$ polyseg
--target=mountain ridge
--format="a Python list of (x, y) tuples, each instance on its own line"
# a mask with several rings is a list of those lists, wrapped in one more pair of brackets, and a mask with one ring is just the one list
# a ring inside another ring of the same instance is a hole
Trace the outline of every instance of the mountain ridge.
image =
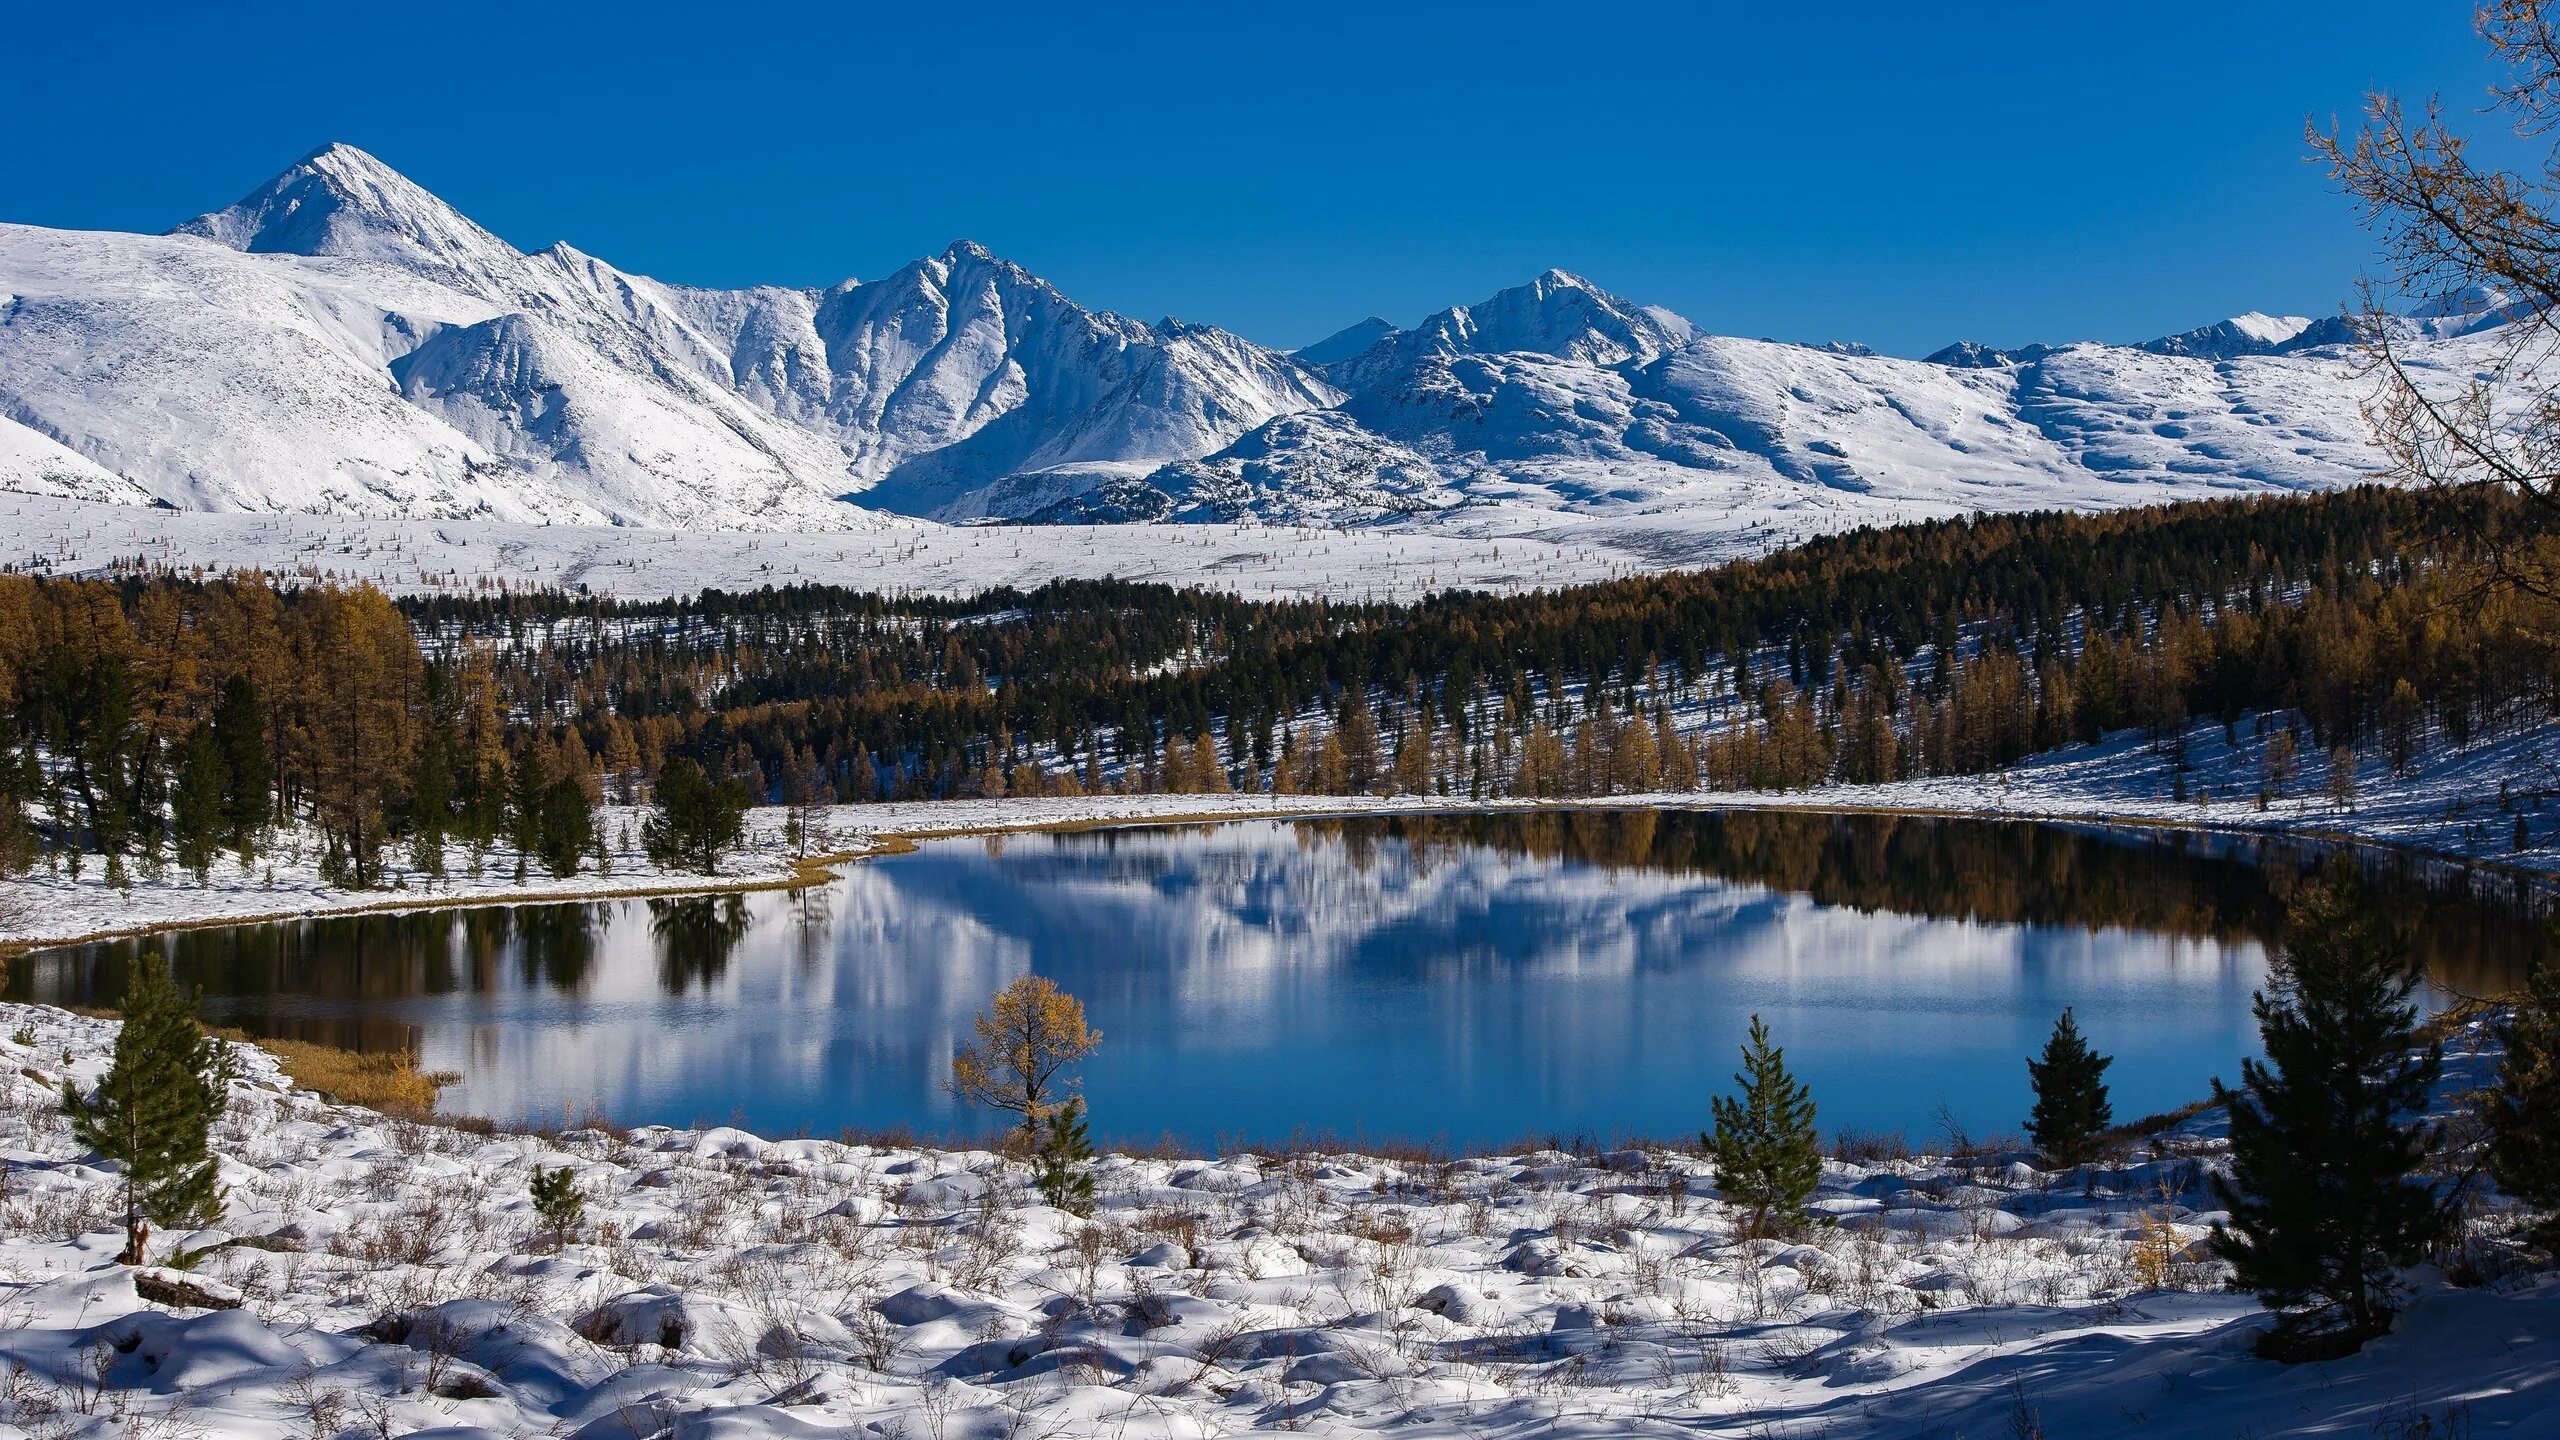
[[(1711, 535), (1789, 522), (1828, 526), (1986, 508), (2105, 506), (2188, 494), (2349, 484), (2371, 468), (2341, 320), (2245, 314), (2135, 345), (1950, 346), (1922, 360), (1721, 336), (1559, 268), (1403, 327), (1373, 316), (1293, 353), (1169, 317), (1150, 323), (1080, 305), (1033, 272), (965, 238), (870, 281), (714, 290), (629, 273), (564, 241), (523, 253), (365, 151), (335, 143), (160, 237), (0, 226), (0, 414), (44, 442), (14, 441), (0, 484), (183, 508), (742, 530), (872, 529), (917, 523), (1243, 521), (1532, 534), (1563, 519), (1633, 537)], [(2419, 361), (2460, 373), (2470, 339), (2515, 313), (2505, 297), (2476, 296), (2407, 321)]]

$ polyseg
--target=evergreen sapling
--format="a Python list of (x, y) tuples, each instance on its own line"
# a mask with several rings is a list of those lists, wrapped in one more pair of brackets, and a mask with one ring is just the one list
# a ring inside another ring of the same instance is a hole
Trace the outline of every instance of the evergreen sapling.
[(1073, 1098), (1051, 1110), (1041, 1121), (1032, 1167), (1032, 1182), (1046, 1204), (1078, 1216), (1088, 1216), (1094, 1208), (1096, 1185), (1089, 1167), (1095, 1155), (1081, 1098)]
[(123, 1017), (108, 1070), (95, 1092), (85, 1097), (66, 1079), (62, 1103), (75, 1140), (123, 1167), (122, 1194), (128, 1240), (122, 1263), (143, 1264), (151, 1225), (177, 1225), (207, 1220), (219, 1210), (217, 1165), (209, 1151), (210, 1126), (225, 1108), (232, 1063), (227, 1044), (205, 1033), (196, 1022), (194, 999), (177, 991), (162, 957), (147, 954), (136, 963), (121, 1001)]
[(2104, 1076), (2113, 1058), (2095, 1053), (2079, 1032), (2073, 1011), (2067, 1007), (2058, 1020), (2041, 1057), (2026, 1060), (2036, 1100), (2028, 1124), (2028, 1135), (2041, 1153), (2059, 1167), (2083, 1165), (2095, 1158), (2101, 1136), (2112, 1126), (2112, 1111)]
[(2397, 1271), (2415, 1263), (2446, 1227), (2451, 1197), (2439, 1198), (2419, 1174), (2443, 1127), (2419, 1120), (2441, 1067), (2441, 1045), (2418, 1046), (2412, 993), (2419, 980), (2399, 941), (2363, 903), (2354, 877), (2343, 874), (2296, 896), (2272, 986), (2252, 998), (2268, 1059), (2243, 1062), (2243, 1086), (2236, 1092), (2216, 1082), (2216, 1099), (2229, 1110), (2231, 1174), (2212, 1177), (2215, 1196), (2232, 1218), (2211, 1237), (2214, 1251), (2278, 1318), (2259, 1346), (2268, 1357), (2290, 1361), (2347, 1355), (2387, 1329), (2405, 1294)]
[(1766, 1025), (1754, 1014), (1743, 1051), (1743, 1070), (1734, 1077), (1743, 1090), (1739, 1098), (1717, 1097), (1712, 1100), (1713, 1132), (1700, 1138), (1717, 1170), (1717, 1185), (1729, 1202), (1747, 1207), (1746, 1234), (1755, 1237), (1767, 1235), (1780, 1220), (1792, 1223), (1811, 1199), (1821, 1176), (1821, 1157), (1814, 1129), (1815, 1107), (1806, 1088), (1786, 1070), (1782, 1050), (1771, 1045)]

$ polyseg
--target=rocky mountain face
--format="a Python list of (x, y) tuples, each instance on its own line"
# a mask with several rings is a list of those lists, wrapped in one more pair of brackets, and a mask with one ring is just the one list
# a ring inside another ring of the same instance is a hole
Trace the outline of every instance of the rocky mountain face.
[[(2342, 321), (2250, 314), (2136, 345), (1951, 346), (1925, 361), (1716, 335), (1559, 270), (1404, 328), (1373, 317), (1292, 354), (1174, 319), (1150, 324), (1080, 306), (1028, 271), (965, 241), (867, 283), (715, 290), (656, 282), (564, 245), (522, 253), (361, 150), (331, 145), (234, 203), (155, 236), (0, 226), (0, 489), (181, 508), (717, 529), (810, 530), (939, 522), (1116, 523), (1209, 520), (1531, 533), (1560, 520), (1688, 537), (1990, 509), (2114, 505), (2190, 494), (2347, 484), (2372, 467)], [(2414, 363), (2456, 375), (2513, 306), (2483, 295), (2407, 319)]]

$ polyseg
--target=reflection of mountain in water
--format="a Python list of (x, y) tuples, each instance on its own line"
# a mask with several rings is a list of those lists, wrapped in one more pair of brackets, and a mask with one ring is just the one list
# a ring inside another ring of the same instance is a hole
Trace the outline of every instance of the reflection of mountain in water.
[[(140, 943), (166, 950), (220, 1018), (254, 1029), (372, 1047), (409, 1046), (468, 1077), (453, 1100), (490, 1113), (540, 1117), (591, 1104), (629, 1120), (747, 1119), (764, 1127), (971, 1123), (940, 1089), (953, 1047), (990, 991), (1034, 968), (1083, 998), (1109, 1040), (1091, 1075), (1097, 1109), (1111, 1129), (1264, 1130), (1349, 1121), (1408, 1133), (1507, 1134), (1538, 1124), (1682, 1130), (1696, 1097), (1724, 1083), (1731, 1032), (1758, 1009), (1830, 1085), (1826, 1123), (1897, 1123), (1891, 1106), (2015, 1083), (2005, 1056), (2032, 1048), (2059, 1007), (2073, 1003), (2119, 1059), (2128, 1114), (2148, 1077), (2175, 1104), (2248, 1047), (2247, 997), (2300, 855), (2267, 853), (2264, 869), (2173, 836), (1945, 820), (1776, 814), (1552, 812), (1516, 815), (1242, 824), (939, 843), (802, 892), (349, 917), (207, 931), (28, 957), (9, 979), (12, 996), (90, 1003), (115, 995)], [(2538, 931), (2503, 906), (2420, 892), (2383, 876), (2386, 896), (2462, 989), (2486, 988), (2539, 949)]]

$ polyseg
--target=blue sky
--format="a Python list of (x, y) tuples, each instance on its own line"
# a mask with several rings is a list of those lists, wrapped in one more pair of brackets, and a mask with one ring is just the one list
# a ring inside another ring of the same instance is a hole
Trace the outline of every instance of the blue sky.
[(1271, 344), (1300, 345), (1372, 312), (1402, 323), (1560, 265), (1724, 333), (1853, 340), (1912, 355), (1950, 340), (2139, 339), (2251, 308), (2325, 314), (2346, 297), (2372, 246), (2302, 148), (2305, 118), (2348, 111), (2371, 85), (2476, 106), (2488, 76), (2465, 4), (2435, 0), (2022, 5), (1213, 6), (787, 5), (702, 8), (632, 1), (529, 15), (472, 6), (24, 6), (0, 62), (0, 220), (151, 231), (229, 201), (325, 140), (360, 144), (522, 247), (566, 239), (623, 267), (686, 283), (816, 283), (879, 274), (962, 235), (987, 243), (1093, 306), (1221, 324)]

